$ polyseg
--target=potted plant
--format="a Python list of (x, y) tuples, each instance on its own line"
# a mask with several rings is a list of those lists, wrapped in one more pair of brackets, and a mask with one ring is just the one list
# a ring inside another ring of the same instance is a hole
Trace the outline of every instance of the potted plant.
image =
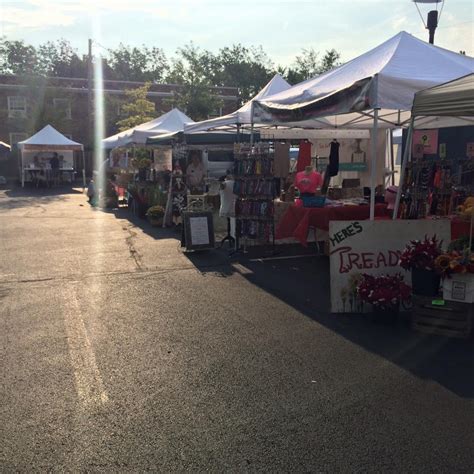
[(428, 296), (435, 296), (438, 294), (440, 285), (440, 276), (435, 269), (435, 261), (442, 253), (441, 246), (442, 242), (437, 240), (436, 235), (430, 238), (425, 236), (423, 240), (411, 240), (402, 253), (400, 259), (400, 266), (406, 270), (411, 270), (412, 276), (412, 285), (414, 294)]
[(156, 226), (162, 226), (163, 224), (163, 217), (164, 219), (165, 210), (162, 206), (158, 205), (156, 205), (149, 208), (146, 213), (147, 218), (151, 225)]
[(460, 301), (470, 303), (474, 303), (474, 254), (467, 248), (463, 251), (453, 251), (440, 255), (435, 261), (435, 265), (438, 272), (444, 280), (443, 287), (443, 299), (448, 300)]
[(148, 158), (144, 157), (136, 156), (138, 157), (133, 158), (131, 162), (133, 168), (137, 169), (138, 171), (139, 180), (144, 181), (146, 178), (146, 170), (151, 166), (152, 162), (152, 160)]
[(404, 283), (402, 274), (374, 276), (367, 274), (363, 274), (357, 285), (357, 293), (360, 300), (364, 302), (372, 305), (372, 315), (374, 321), (383, 322), (395, 322), (398, 317), (400, 303), (409, 300), (411, 295), (411, 290), (410, 286)]

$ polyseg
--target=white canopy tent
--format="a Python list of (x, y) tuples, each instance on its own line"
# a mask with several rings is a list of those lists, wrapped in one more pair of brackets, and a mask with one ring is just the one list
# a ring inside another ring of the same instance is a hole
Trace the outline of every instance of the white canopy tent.
[(102, 140), (103, 148), (110, 149), (128, 146), (136, 144), (145, 145), (148, 138), (171, 133), (183, 131), (186, 123), (194, 123), (192, 119), (175, 107), (172, 110), (157, 118)]
[[(465, 75), (474, 71), (474, 59), (424, 42), (405, 32), (401, 32), (381, 45), (343, 65), (273, 96), (257, 100), (253, 104), (253, 119), (255, 123), (262, 123), (310, 128), (372, 128), (372, 137), (377, 136), (378, 128), (398, 128), (408, 124), (413, 97), (416, 92)], [(372, 139), (371, 218), (374, 219), (376, 143)]]
[[(424, 90), (420, 91), (415, 94), (411, 113), (411, 120), (402, 161), (400, 180), (400, 184), (398, 192), (393, 215), (393, 219), (397, 218), (402, 186), (407, 162), (410, 156), (413, 132), (414, 128), (426, 128), (426, 122), (418, 121), (418, 118), (462, 118), (466, 120), (471, 120), (472, 125), (474, 122), (474, 72), (458, 79)], [(431, 120), (430, 124), (439, 123)]]
[(252, 105), (253, 101), (263, 99), (289, 89), (291, 86), (281, 75), (276, 74), (264, 88), (253, 98), (236, 111), (230, 114), (224, 116), (185, 125), (184, 129), (185, 133), (190, 133), (214, 130), (219, 130), (224, 131), (229, 129), (233, 129), (246, 125), (250, 126), (252, 121)]
[(73, 166), (73, 151), (83, 151), (83, 145), (68, 138), (62, 134), (50, 125), (46, 125), (44, 128), (29, 138), (17, 144), (21, 154), (21, 175), (22, 187), (24, 187), (25, 177), (25, 159), (26, 155), (31, 156), (36, 153), (53, 152), (61, 152), (69, 155), (64, 157), (69, 159), (71, 169)]

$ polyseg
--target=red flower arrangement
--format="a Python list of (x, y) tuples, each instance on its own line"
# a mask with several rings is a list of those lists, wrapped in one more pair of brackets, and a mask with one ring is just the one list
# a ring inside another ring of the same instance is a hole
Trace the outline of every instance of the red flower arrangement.
[(437, 272), (441, 274), (443, 278), (445, 277), (449, 277), (453, 274), (466, 273), (470, 273), (474, 274), (474, 253), (471, 253), (468, 248), (465, 252), (461, 252), (453, 251), (449, 253), (442, 254), (435, 259), (435, 267)]
[(397, 308), (401, 301), (406, 301), (410, 299), (411, 293), (411, 287), (403, 282), (403, 278), (402, 274), (375, 276), (363, 274), (357, 286), (357, 291), (359, 298), (363, 301), (371, 304), (375, 307), (381, 309), (390, 309)]
[(443, 241), (438, 241), (435, 234), (431, 239), (425, 236), (424, 240), (413, 240), (407, 245), (400, 258), (400, 266), (406, 270), (419, 269), (431, 271), (435, 269), (435, 261), (442, 253), (441, 245)]

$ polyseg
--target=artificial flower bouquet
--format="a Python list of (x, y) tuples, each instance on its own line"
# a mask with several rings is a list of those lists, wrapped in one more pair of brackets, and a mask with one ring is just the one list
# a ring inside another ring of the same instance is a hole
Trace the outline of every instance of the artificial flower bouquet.
[(436, 235), (435, 235), (429, 239), (426, 235), (423, 240), (411, 240), (402, 253), (400, 259), (400, 266), (406, 270), (411, 270), (415, 269), (431, 271), (435, 270), (435, 261), (442, 253), (441, 245), (442, 241), (437, 240)]
[(363, 274), (357, 285), (357, 294), (361, 300), (372, 305), (374, 309), (385, 310), (389, 310), (398, 309), (400, 302), (404, 302), (409, 300), (411, 296), (411, 287), (404, 282), (402, 274), (374, 276), (367, 274)]

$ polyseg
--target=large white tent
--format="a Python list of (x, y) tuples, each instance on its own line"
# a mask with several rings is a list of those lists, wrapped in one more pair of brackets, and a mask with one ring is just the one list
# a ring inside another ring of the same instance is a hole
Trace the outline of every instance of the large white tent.
[(32, 158), (36, 153), (61, 152), (67, 164), (67, 168), (73, 168), (73, 151), (83, 151), (83, 145), (68, 138), (62, 134), (50, 125), (46, 125), (45, 127), (29, 138), (16, 144), (21, 152), (21, 176), (22, 186), (24, 186), (25, 178), (25, 166), (28, 164), (27, 161)]
[(148, 138), (171, 133), (183, 131), (184, 127), (186, 123), (194, 123), (192, 119), (175, 107), (172, 110), (159, 117), (130, 129), (119, 133), (107, 138), (102, 141), (104, 148), (109, 149), (128, 146), (136, 144), (145, 145)]
[(254, 119), (256, 123), (264, 122), (287, 125), (294, 122), (300, 127), (315, 128), (372, 128), (374, 116), (373, 109), (378, 110), (379, 127), (397, 128), (408, 124), (414, 95), (418, 91), (461, 77), (474, 71), (474, 59), (424, 42), (405, 32), (400, 33), (373, 49), (339, 67), (275, 95), (256, 100), (254, 106)]
[(252, 121), (252, 101), (265, 99), (267, 97), (277, 94), (290, 88), (291, 86), (281, 75), (276, 74), (258, 94), (252, 99), (246, 103), (239, 109), (231, 114), (186, 125), (184, 129), (185, 133), (201, 132), (211, 130), (222, 130), (234, 129), (241, 126), (250, 125)]
[(414, 95), (418, 91), (461, 77), (474, 71), (474, 59), (424, 42), (405, 32), (401, 32), (375, 48), (345, 64), (317, 77), (296, 85), (286, 91), (254, 102), (252, 120), (256, 123), (266, 123), (297, 126), (304, 128), (372, 128), (371, 177), (371, 219), (374, 218), (376, 181), (375, 177), (377, 157), (376, 140), (379, 128), (398, 128), (407, 125), (410, 118), (410, 111)]

